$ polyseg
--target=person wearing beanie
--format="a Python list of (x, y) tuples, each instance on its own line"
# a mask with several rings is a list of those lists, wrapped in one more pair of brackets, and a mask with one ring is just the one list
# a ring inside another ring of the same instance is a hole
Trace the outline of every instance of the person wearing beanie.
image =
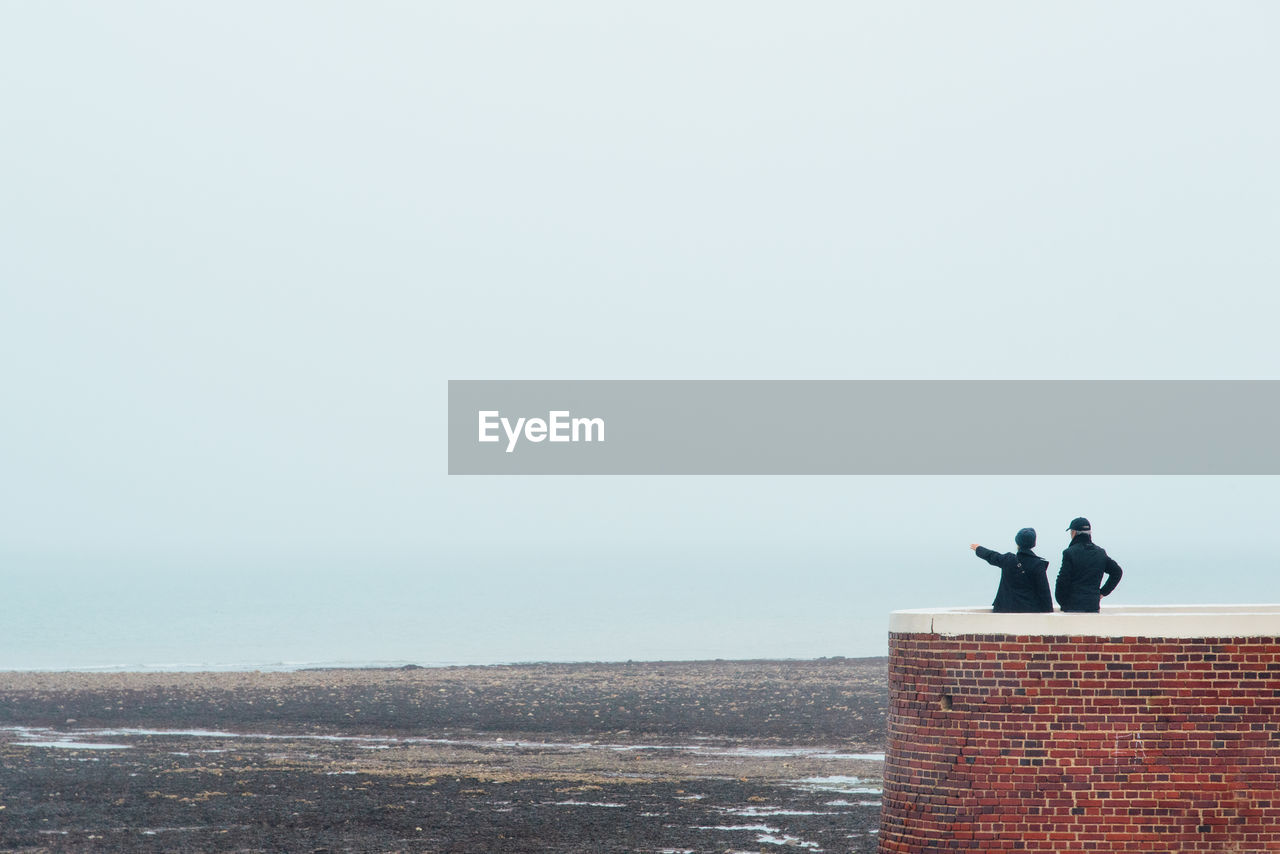
[[(1076, 517), (1070, 524), (1068, 530), (1072, 537), (1069, 547), (1063, 551), (1062, 562), (1055, 586), (1055, 597), (1063, 612), (1096, 613), (1100, 611), (1100, 597), (1109, 595), (1121, 581), (1122, 569), (1104, 550), (1093, 543), (1091, 537), (1091, 526), (1088, 518)], [(1104, 573), (1107, 577), (1106, 584), (1101, 583)]]
[(1048, 561), (1034, 554), (1033, 549), (1036, 542), (1036, 531), (1032, 528), (1023, 528), (1016, 533), (1015, 540), (1018, 549), (1017, 553), (999, 553), (975, 543), (970, 545), (976, 556), (1001, 569), (1001, 578), (993, 605), (993, 611), (999, 613), (1042, 612), (1053, 612), (1053, 604), (1047, 579)]

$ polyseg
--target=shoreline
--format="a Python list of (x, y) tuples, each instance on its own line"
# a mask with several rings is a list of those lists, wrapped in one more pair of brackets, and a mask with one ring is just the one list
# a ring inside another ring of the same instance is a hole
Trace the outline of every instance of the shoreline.
[(573, 666), (624, 666), (743, 664), (773, 664), (887, 660), (887, 653), (882, 656), (825, 656), (814, 658), (695, 659), (534, 661), (472, 662), (422, 662), (406, 660), (378, 661), (343, 661), (273, 662), (214, 664), (209, 663), (193, 664), (170, 663), (158, 664), (0, 667), (0, 674), (84, 674), (241, 673), (288, 673), (318, 671), (360, 671), (429, 670), (475, 668), (507, 668)]

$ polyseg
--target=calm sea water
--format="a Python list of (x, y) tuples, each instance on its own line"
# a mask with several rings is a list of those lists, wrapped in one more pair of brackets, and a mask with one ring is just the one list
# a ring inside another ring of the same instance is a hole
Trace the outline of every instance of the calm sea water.
[(888, 605), (859, 587), (856, 577), (841, 585), (718, 572), (692, 577), (684, 575), (622, 577), (545, 570), (478, 576), (390, 571), (187, 571), (106, 567), (96, 572), (80, 567), (13, 572), (0, 608), (0, 670), (84, 670), (285, 669), (315, 666), (373, 666), (507, 663), (525, 661), (603, 661), (806, 657), (884, 655)]

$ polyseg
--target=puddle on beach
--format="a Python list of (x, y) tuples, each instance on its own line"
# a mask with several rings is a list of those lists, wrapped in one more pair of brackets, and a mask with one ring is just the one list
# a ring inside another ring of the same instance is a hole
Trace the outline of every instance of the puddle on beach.
[(80, 732), (63, 732), (46, 728), (34, 727), (7, 726), (0, 728), (0, 732), (10, 733), (15, 737), (9, 742), (12, 746), (72, 750), (129, 750), (133, 745), (107, 742), (84, 741), (85, 738), (102, 737), (102, 734), (94, 731)]
[(807, 791), (843, 794), (870, 794), (881, 795), (883, 791), (882, 786), (868, 786), (875, 781), (865, 778), (840, 775), (804, 778), (795, 782), (796, 787)]
[(806, 849), (816, 850), (821, 848), (818, 843), (801, 839), (801, 838), (788, 835), (778, 836), (767, 834), (763, 834), (757, 837), (757, 842), (761, 843)]
[(838, 814), (831, 811), (803, 810), (790, 809), (776, 806), (748, 806), (746, 807), (717, 807), (716, 809), (726, 814), (731, 815), (745, 817), (792, 816), (824, 816)]
[(79, 750), (122, 750), (131, 748), (131, 745), (107, 743), (83, 742), (67, 740), (47, 741), (31, 740), (33, 741), (19, 740), (10, 743), (16, 746)]
[(368, 749), (384, 749), (389, 746), (423, 744), (503, 750), (525, 749), (578, 751), (591, 750), (606, 750), (626, 753), (644, 751), (682, 753), (698, 756), (770, 759), (802, 758), (839, 761), (860, 761), (883, 762), (885, 753), (842, 753), (829, 748), (805, 747), (758, 748), (699, 744), (624, 744), (601, 742), (553, 742), (512, 739), (450, 738), (403, 736), (371, 736), (304, 733), (285, 734), (275, 733), (239, 733), (221, 730), (195, 729), (106, 728), (75, 730), (9, 726), (0, 728), (0, 733), (11, 732), (22, 738), (27, 733), (37, 733), (66, 740), (85, 738), (135, 737), (184, 737), (218, 739), (275, 740), (299, 741), (303, 740), (364, 745)]

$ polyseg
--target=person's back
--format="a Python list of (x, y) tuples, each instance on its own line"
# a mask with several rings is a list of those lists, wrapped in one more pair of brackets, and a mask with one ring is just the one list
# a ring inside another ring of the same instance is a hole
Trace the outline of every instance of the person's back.
[(1048, 561), (1038, 556), (1031, 550), (1035, 544), (1035, 531), (1031, 528), (1023, 528), (1014, 538), (1019, 548), (1017, 553), (999, 553), (976, 544), (971, 544), (971, 548), (979, 558), (1001, 569), (1001, 578), (993, 605), (993, 611), (1001, 613), (1036, 612), (1051, 612), (1053, 608), (1047, 577)]
[[(1091, 537), (1091, 526), (1087, 519), (1079, 517), (1073, 520), (1069, 529), (1073, 535), (1071, 543), (1063, 552), (1062, 563), (1055, 586), (1055, 597), (1063, 612), (1086, 612), (1095, 613), (1100, 611), (1100, 598), (1109, 595), (1121, 581), (1122, 569), (1104, 550), (1093, 543)], [(1105, 574), (1108, 578), (1104, 585), (1102, 580)]]

